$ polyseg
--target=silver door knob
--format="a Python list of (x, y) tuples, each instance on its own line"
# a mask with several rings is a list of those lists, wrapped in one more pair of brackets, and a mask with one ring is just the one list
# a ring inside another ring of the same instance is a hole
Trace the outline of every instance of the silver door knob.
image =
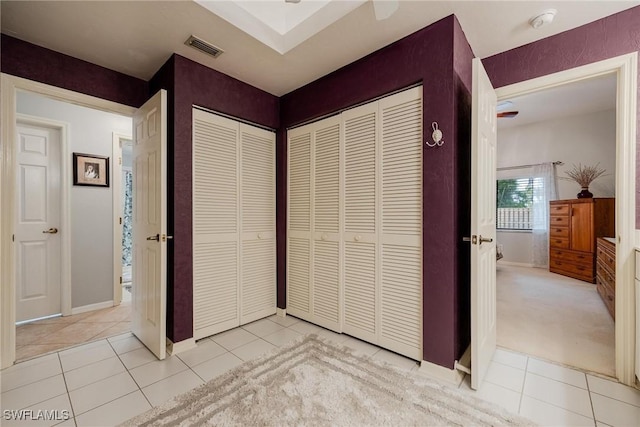
[(56, 234), (58, 233), (58, 229), (56, 228), (49, 228), (49, 229), (42, 232), (42, 233), (51, 234)]

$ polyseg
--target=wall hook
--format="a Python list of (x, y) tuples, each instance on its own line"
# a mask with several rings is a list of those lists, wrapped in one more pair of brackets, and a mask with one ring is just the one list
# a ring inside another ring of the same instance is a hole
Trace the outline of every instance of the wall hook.
[(427, 140), (425, 142), (428, 147), (432, 147), (441, 146), (444, 144), (444, 140), (442, 139), (443, 135), (441, 130), (439, 130), (437, 122), (433, 122), (432, 125), (433, 132), (432, 135), (433, 143), (431, 143)]

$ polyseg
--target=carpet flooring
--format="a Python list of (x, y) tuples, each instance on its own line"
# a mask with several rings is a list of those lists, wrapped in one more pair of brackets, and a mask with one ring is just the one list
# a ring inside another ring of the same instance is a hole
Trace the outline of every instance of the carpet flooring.
[(555, 362), (610, 376), (615, 376), (615, 339), (614, 322), (597, 292), (595, 285), (549, 272), (544, 269), (510, 266), (497, 264), (497, 344), (506, 348)]
[(417, 373), (408, 374), (382, 362), (356, 354), (349, 348), (340, 346), (314, 335), (307, 335), (288, 346), (246, 363), (198, 388), (186, 393), (123, 424), (125, 426), (182, 426), (205, 425), (225, 426), (336, 425), (360, 426), (385, 425), (401, 426), (484, 425), (532, 425), (530, 421), (457, 390), (440, 384)]

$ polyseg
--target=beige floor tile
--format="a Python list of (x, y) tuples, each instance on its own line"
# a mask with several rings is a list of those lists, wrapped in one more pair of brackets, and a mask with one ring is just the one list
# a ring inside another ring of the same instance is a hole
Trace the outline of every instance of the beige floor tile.
[(91, 339), (102, 332), (116, 325), (119, 322), (88, 323), (77, 322), (63, 328), (55, 333), (43, 338), (39, 342), (42, 344), (51, 344), (58, 343), (75, 344), (84, 342)]
[(126, 304), (128, 305), (114, 307), (97, 311), (91, 315), (83, 319), (82, 322), (112, 322), (129, 321), (131, 317), (131, 304)]
[(21, 325), (16, 328), (16, 346), (21, 346), (31, 344), (43, 344), (42, 339), (68, 326), (66, 323), (57, 323), (53, 324), (44, 324), (40, 325), (32, 324), (27, 324)]
[(107, 338), (127, 332), (131, 330), (131, 321), (122, 321), (111, 327), (105, 330), (99, 334), (93, 337), (92, 339), (96, 339)]

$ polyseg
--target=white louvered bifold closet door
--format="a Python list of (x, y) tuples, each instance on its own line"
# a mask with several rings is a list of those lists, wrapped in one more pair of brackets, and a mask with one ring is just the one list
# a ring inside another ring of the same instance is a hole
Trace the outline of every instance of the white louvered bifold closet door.
[(193, 108), (193, 198), (194, 338), (199, 339), (275, 313), (276, 309), (275, 210), (275, 133), (271, 132)]
[(288, 132), (289, 152), (289, 204), (288, 239), (288, 273), (287, 311), (291, 314), (337, 331), (340, 330), (340, 197), (340, 156), (341, 120), (339, 115)]
[(342, 114), (344, 122), (344, 243), (344, 332), (368, 341), (376, 342), (376, 318), (377, 286), (376, 273), (377, 241), (376, 166), (376, 151), (378, 136), (378, 103), (374, 102), (347, 111)]
[(288, 132), (288, 160), (289, 164), (288, 185), (288, 216), (287, 239), (287, 312), (298, 317), (309, 319), (311, 314), (310, 277), (312, 271), (310, 267), (311, 245), (311, 130), (307, 127), (292, 130)]
[(422, 89), (418, 87), (343, 112), (339, 115), (289, 131), (289, 204), (287, 277), (288, 313), (339, 332), (343, 332), (384, 347), (417, 360), (422, 358)]
[(340, 279), (340, 156), (341, 120), (338, 115), (313, 124), (312, 143), (312, 192), (313, 196), (312, 201), (312, 227), (313, 239), (312, 262), (312, 316), (310, 320), (324, 327), (338, 331), (340, 330), (340, 289), (339, 285)]
[(193, 114), (193, 226), (194, 338), (199, 339), (239, 325), (239, 235), (238, 212), (239, 201), (238, 162), (238, 123), (232, 120), (194, 109)]
[(380, 345), (415, 359), (422, 359), (422, 177), (422, 88), (418, 87), (380, 100), (381, 138), (381, 227), (380, 325)]
[(241, 193), (241, 289), (240, 298), (241, 302), (240, 323), (244, 324), (274, 314), (276, 305), (276, 241), (275, 218), (275, 146), (274, 133), (240, 123)]

